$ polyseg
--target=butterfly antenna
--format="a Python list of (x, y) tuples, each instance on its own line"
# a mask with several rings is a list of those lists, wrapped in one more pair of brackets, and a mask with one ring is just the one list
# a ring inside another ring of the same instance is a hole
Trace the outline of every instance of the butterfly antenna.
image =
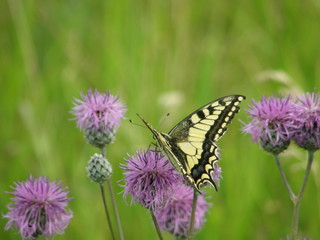
[(163, 117), (162, 117), (161, 121), (158, 127), (159, 130), (163, 124), (164, 124), (165, 120), (169, 117), (170, 113), (168, 113)]
[(129, 119), (129, 122), (134, 125), (137, 126), (144, 128), (146, 128), (146, 126), (144, 125), (142, 125), (132, 121), (133, 120)]

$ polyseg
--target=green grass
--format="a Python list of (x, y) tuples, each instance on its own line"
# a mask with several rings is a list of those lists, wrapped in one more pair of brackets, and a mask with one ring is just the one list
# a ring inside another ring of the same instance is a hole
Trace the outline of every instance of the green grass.
[[(116, 142), (108, 147), (108, 157), (114, 167), (113, 184), (117, 193), (121, 192), (118, 182), (123, 176), (119, 166), (127, 152), (132, 154), (137, 149), (146, 147), (152, 139), (148, 131), (131, 124), (128, 120), (139, 121), (135, 114), (139, 113), (155, 126), (167, 112), (172, 113), (160, 130), (166, 131), (178, 121), (198, 107), (221, 96), (235, 93), (247, 95), (247, 101), (241, 106), (244, 110), (253, 98), (258, 99), (263, 95), (311, 91), (320, 87), (320, 34), (319, 30), (320, 4), (317, 0), (297, 1), (190, 1), (87, 1), (35, 1), (5, 0), (0, 3), (0, 88), (1, 130), (0, 207), (1, 213), (5, 213), (10, 196), (5, 193), (16, 180), (25, 181), (30, 173), (36, 176), (45, 175), (52, 179), (61, 179), (73, 198), (70, 206), (75, 215), (65, 234), (54, 239), (84, 239), (101, 240), (109, 237), (98, 186), (87, 179), (85, 169), (88, 159), (97, 150), (85, 143), (82, 133), (77, 129), (69, 111), (74, 98), (89, 88), (110, 89), (113, 94), (119, 94), (128, 107), (126, 118), (118, 132)], [(243, 110), (236, 118), (219, 145), (222, 149), (223, 179), (218, 193), (208, 188), (209, 201), (213, 204), (203, 229), (196, 235), (196, 239), (278, 239), (290, 233), (292, 206), (271, 156), (261, 151), (256, 144), (251, 143), (250, 137), (240, 132), (241, 125), (238, 120), (249, 121)], [(320, 239), (320, 199), (319, 154), (316, 154), (312, 174), (302, 202), (300, 228), (302, 236)], [(119, 193), (117, 199), (126, 239), (157, 239), (147, 211), (139, 206), (129, 206), (130, 199), (124, 200)], [(305, 157), (304, 153), (291, 146), (284, 161), (284, 167), (296, 191), (302, 181)], [(158, 100), (163, 94), (174, 90), (183, 96), (181, 104), (174, 108), (168, 108)], [(0, 231), (0, 239), (19, 239), (18, 235), (11, 231)], [(291, 82), (284, 84), (279, 81), (279, 76), (287, 76)], [(0, 218), (0, 229), (4, 227), (6, 220)], [(270, 75), (270, 70), (279, 72), (275, 78)]]

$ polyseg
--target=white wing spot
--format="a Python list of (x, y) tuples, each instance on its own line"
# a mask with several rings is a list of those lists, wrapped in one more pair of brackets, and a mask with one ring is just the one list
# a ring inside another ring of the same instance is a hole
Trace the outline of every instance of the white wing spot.
[(215, 156), (211, 156), (208, 160), (211, 165), (217, 160), (217, 157)]
[(206, 124), (211, 126), (212, 124), (213, 126), (214, 121), (212, 121), (214, 120), (204, 119), (200, 121), (201, 123)]
[(200, 181), (204, 181), (205, 180), (210, 179), (210, 177), (207, 173), (203, 173), (201, 176), (201, 177)]
[(187, 167), (187, 173), (191, 174), (190, 173), (191, 171), (189, 170), (193, 168), (195, 164), (193, 160), (192, 156), (187, 155), (187, 165), (186, 163)]
[(191, 118), (191, 121), (194, 123), (196, 123), (200, 121), (200, 119), (197, 114), (193, 114)]
[(208, 116), (210, 113), (208, 109), (204, 109), (202, 110), (205, 116)]
[(218, 106), (213, 109), (218, 110), (220, 110), (221, 111), (225, 109), (225, 107), (223, 106)]
[(222, 110), (216, 110), (212, 113), (215, 115), (220, 115)]
[(212, 102), (214, 103), (210, 104), (210, 106), (215, 107), (219, 105), (219, 103), (217, 102)]
[(206, 164), (205, 166), (205, 170), (208, 174), (209, 172), (209, 171), (213, 169), (212, 165), (210, 164)]
[(215, 141), (220, 138), (220, 135), (219, 134), (215, 134), (214, 141)]
[(214, 149), (216, 147), (213, 145), (211, 145), (210, 150), (211, 153)]
[(193, 137), (204, 138), (205, 136), (206, 131), (195, 128), (193, 128), (193, 127), (189, 129), (189, 135)]
[(220, 117), (217, 115), (209, 115), (207, 118), (207, 119), (216, 120)]
[(204, 130), (207, 131), (209, 130), (211, 126), (204, 124), (198, 123), (200, 124), (195, 125), (195, 127), (204, 131)]

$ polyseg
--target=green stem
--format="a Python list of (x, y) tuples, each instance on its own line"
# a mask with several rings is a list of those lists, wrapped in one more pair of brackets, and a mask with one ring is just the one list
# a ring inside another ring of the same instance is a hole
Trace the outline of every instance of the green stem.
[(108, 210), (105, 196), (104, 185), (103, 183), (100, 183), (100, 187), (102, 196), (103, 204), (104, 206), (107, 219), (110, 232), (111, 232), (112, 238), (114, 240), (115, 238), (114, 232), (112, 227), (110, 215)]
[(193, 235), (194, 225), (195, 216), (197, 201), (198, 197), (198, 193), (196, 189), (194, 188), (193, 200), (192, 205), (192, 210), (191, 215), (189, 228), (188, 237), (187, 239), (191, 240)]
[(154, 225), (156, 229), (158, 236), (160, 240), (163, 240), (163, 238), (158, 222), (155, 216), (153, 211), (151, 209), (150, 211)]
[(274, 157), (278, 168), (281, 175), (283, 181), (288, 192), (290, 196), (290, 199), (293, 201), (296, 197), (292, 190), (292, 189), (287, 179), (282, 167), (279, 159), (279, 155), (275, 154)]
[(301, 202), (306, 186), (310, 173), (312, 164), (314, 157), (314, 151), (308, 151), (308, 160), (306, 170), (301, 188), (297, 196), (293, 199), (294, 207), (293, 217), (292, 232), (292, 238), (293, 240), (297, 240), (298, 238), (298, 229), (299, 217), (299, 213)]
[(113, 208), (113, 210), (115, 214), (117, 225), (120, 237), (121, 240), (124, 240), (123, 230), (122, 229), (122, 225), (120, 220), (120, 216), (118, 210), (115, 198), (115, 196), (110, 179), (107, 181), (109, 190), (111, 196), (111, 200)]
[(102, 147), (100, 150), (103, 157), (106, 158), (106, 147)]
[[(107, 180), (109, 193), (111, 197), (111, 201), (113, 209), (115, 216), (118, 229), (120, 238), (122, 240), (124, 240), (124, 236), (122, 228), (122, 223), (121, 225), (120, 217), (116, 202), (115, 196), (112, 185), (110, 180), (111, 179)], [(106, 157), (106, 147), (104, 147), (100, 149), (103, 157)]]

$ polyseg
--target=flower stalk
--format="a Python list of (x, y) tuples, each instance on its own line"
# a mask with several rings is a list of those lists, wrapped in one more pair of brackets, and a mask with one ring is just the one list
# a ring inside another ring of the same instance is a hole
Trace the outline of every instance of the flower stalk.
[(105, 212), (107, 219), (109, 229), (112, 236), (112, 239), (115, 240), (115, 237), (114, 232), (112, 226), (110, 215), (108, 209), (105, 196), (104, 183), (99, 183), (100, 187), (102, 198), (103, 203), (105, 211)]
[(301, 202), (306, 186), (310, 173), (312, 164), (314, 157), (314, 151), (308, 151), (308, 160), (306, 170), (301, 188), (297, 196), (293, 198), (294, 209), (293, 214), (292, 233), (292, 238), (293, 240), (297, 240), (298, 238), (298, 230), (299, 218), (299, 214)]
[(115, 196), (112, 185), (110, 179), (107, 181), (109, 192), (111, 197), (111, 201), (113, 209), (115, 216), (118, 229), (120, 238), (122, 240), (124, 239), (124, 235), (123, 233), (122, 226), (118, 209), (115, 198)]
[(287, 179), (280, 162), (279, 157), (278, 155), (274, 155), (275, 160), (283, 181), (289, 194), (290, 198), (293, 203), (293, 210), (292, 231), (292, 240), (298, 240), (298, 233), (299, 215), (301, 203), (306, 186), (311, 170), (312, 163), (314, 158), (314, 151), (308, 151), (308, 158), (306, 170), (305, 172), (303, 181), (299, 192), (298, 195), (295, 195)]
[(274, 157), (278, 168), (282, 178), (282, 182), (283, 181), (288, 192), (291, 200), (293, 201), (295, 197), (295, 194), (294, 194), (290, 185), (288, 181), (285, 173), (280, 162), (279, 156), (278, 154), (274, 154)]
[(160, 227), (159, 226), (158, 222), (154, 214), (153, 210), (150, 210), (150, 211), (154, 225), (156, 229), (158, 236), (160, 240), (163, 240), (163, 238)]
[[(113, 206), (113, 211), (115, 215), (117, 225), (119, 233), (120, 239), (123, 240), (124, 238), (121, 222), (119, 213), (116, 202), (115, 197), (115, 196), (112, 185), (110, 178), (107, 181), (109, 193), (111, 198), (112, 208)], [(106, 157), (106, 148), (105, 146), (100, 149), (103, 157)]]
[(194, 192), (193, 190), (193, 197), (192, 208), (190, 220), (189, 230), (188, 235), (188, 239), (191, 240), (193, 235), (194, 224), (196, 208), (197, 204), (198, 194), (197, 190), (194, 188), (193, 187)]

